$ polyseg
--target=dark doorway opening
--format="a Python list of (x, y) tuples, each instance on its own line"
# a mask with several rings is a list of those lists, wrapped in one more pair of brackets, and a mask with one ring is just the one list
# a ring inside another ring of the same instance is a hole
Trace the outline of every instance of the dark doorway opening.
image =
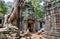
[(42, 25), (42, 22), (40, 22), (40, 30), (43, 26)]
[(2, 19), (0, 19), (0, 24), (2, 24)]
[(31, 33), (32, 31), (31, 26), (32, 25), (28, 23), (28, 28)]

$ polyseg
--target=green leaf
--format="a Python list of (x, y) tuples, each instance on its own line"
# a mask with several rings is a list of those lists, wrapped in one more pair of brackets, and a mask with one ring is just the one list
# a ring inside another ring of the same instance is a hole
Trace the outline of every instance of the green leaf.
[(6, 14), (8, 9), (6, 6), (5, 1), (1, 0), (0, 1), (0, 13)]

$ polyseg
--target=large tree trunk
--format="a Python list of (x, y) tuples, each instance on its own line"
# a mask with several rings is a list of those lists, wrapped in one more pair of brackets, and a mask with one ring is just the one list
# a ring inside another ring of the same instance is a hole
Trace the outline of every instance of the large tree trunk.
[(7, 24), (10, 24), (14, 26), (17, 26), (17, 22), (18, 16), (18, 9), (19, 1), (21, 0), (16, 0), (14, 6), (13, 8), (12, 6), (12, 10), (9, 14), (5, 15), (4, 26), (10, 26)]

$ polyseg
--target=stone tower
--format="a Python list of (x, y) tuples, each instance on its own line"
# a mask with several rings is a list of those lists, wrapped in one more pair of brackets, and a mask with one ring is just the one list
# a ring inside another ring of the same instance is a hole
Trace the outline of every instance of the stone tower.
[(45, 4), (44, 2), (44, 10), (45, 18), (46, 22), (45, 20), (46, 24), (45, 30), (48, 32), (45, 34), (47, 36), (43, 36), (47, 39), (60, 39), (59, 36), (60, 38), (60, 0), (44, 0)]

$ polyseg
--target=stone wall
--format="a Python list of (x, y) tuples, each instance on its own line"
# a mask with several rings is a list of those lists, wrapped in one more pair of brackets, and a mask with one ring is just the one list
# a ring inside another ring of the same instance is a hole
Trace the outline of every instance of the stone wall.
[(60, 7), (59, 9), (60, 5), (59, 7), (60, 3), (59, 0), (58, 1), (56, 0), (50, 1), (52, 0), (48, 1), (45, 1), (44, 5), (45, 3), (44, 7), (44, 11), (46, 23), (46, 28), (45, 29), (47, 32), (48, 33), (43, 36), (47, 35), (46, 38), (49, 39), (60, 39), (59, 36), (60, 38), (60, 30), (59, 32), (60, 28), (60, 20), (59, 22), (60, 18), (59, 20), (60, 16), (60, 13), (59, 15), (60, 11), (59, 12)]

